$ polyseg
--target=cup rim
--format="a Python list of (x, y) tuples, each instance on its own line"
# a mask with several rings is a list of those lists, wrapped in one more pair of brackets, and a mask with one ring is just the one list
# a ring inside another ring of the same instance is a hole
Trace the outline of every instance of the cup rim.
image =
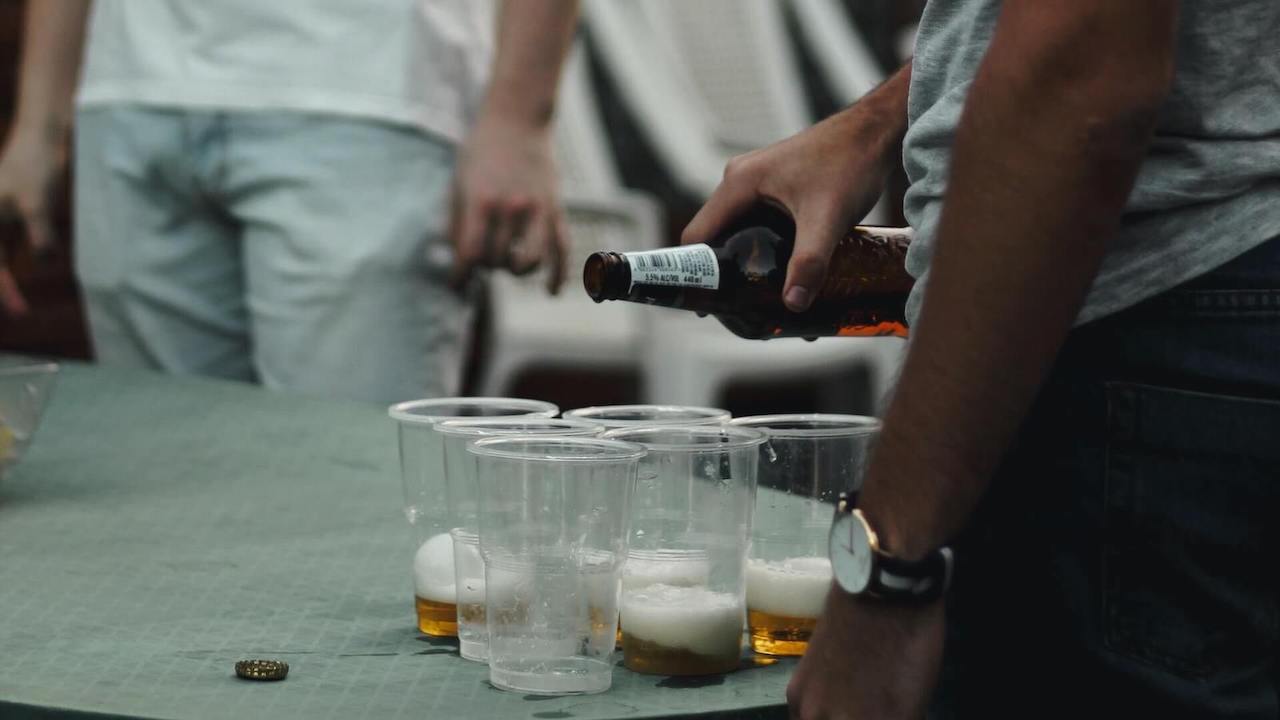
[(454, 396), (455, 397), (428, 398), (406, 401), (391, 405), (388, 409), (389, 416), (402, 423), (431, 426), (443, 420), (454, 419), (478, 419), (486, 416), (430, 415), (419, 414), (414, 411), (424, 408), (441, 405), (471, 405), (477, 407), (489, 407), (506, 404), (526, 408), (528, 412), (502, 416), (487, 416), (493, 417), (553, 417), (559, 413), (559, 406), (546, 401), (523, 398), (499, 397), (476, 397)]
[(32, 374), (54, 374), (58, 372), (60, 368), (59, 363), (50, 361), (46, 362), (33, 361), (31, 362), (20, 362), (16, 364), (8, 365), (0, 365), (0, 377), (25, 375)]
[[(484, 438), (467, 444), (467, 452), (477, 456), (541, 463), (612, 463), (638, 460), (649, 452), (643, 445), (585, 436), (521, 435), (503, 435)], [(518, 447), (522, 445), (554, 442), (561, 446), (566, 445), (611, 450), (613, 454), (576, 455), (566, 454), (547, 455), (524, 450), (503, 448), (505, 446)]]
[[(590, 436), (601, 431), (601, 426), (576, 419), (533, 416), (498, 416), (494, 417), (440, 420), (433, 424), (434, 430), (442, 435), (454, 437), (459, 436), (501, 436), (520, 435), (543, 436), (561, 435), (566, 436)], [(499, 430), (487, 429), (507, 423), (535, 422), (540, 420), (562, 424), (562, 427), (526, 428), (507, 430)]]
[[(563, 413), (563, 417), (582, 420), (604, 426), (611, 430), (658, 424), (670, 426), (723, 424), (732, 420), (732, 414), (726, 409), (704, 406), (691, 406), (668, 404), (620, 404), (616, 405), (588, 406), (573, 409)], [(637, 413), (646, 411), (682, 411), (699, 416), (682, 419), (627, 419), (602, 417), (607, 413)]]
[[(768, 437), (765, 433), (754, 428), (723, 424), (721, 425), (646, 425), (635, 427), (613, 429), (603, 434), (601, 438), (634, 443), (648, 449), (666, 452), (721, 452), (756, 447), (766, 442)], [(685, 433), (691, 436), (714, 436), (724, 438), (728, 435), (737, 435), (737, 439), (731, 439), (718, 443), (709, 443), (693, 441), (679, 442), (649, 442), (628, 436), (655, 434), (660, 432), (666, 433), (675, 432)]]
[[(845, 414), (819, 413), (794, 413), (747, 416), (733, 419), (728, 423), (733, 426), (753, 428), (762, 431), (770, 438), (794, 439), (817, 438), (852, 437), (872, 434), (880, 430), (883, 421), (872, 416)], [(784, 425), (790, 423), (798, 424), (813, 423), (813, 427), (771, 427), (775, 424)]]

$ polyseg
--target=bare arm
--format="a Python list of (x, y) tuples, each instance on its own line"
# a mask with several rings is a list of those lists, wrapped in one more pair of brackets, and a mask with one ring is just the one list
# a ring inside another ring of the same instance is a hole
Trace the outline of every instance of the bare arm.
[(576, 26), (578, 11), (578, 0), (504, 0), (499, 23), (497, 53), (490, 86), (482, 115), (532, 127), (546, 128), (551, 123), (561, 68)]
[(13, 128), (13, 133), (32, 133), (51, 142), (62, 142), (72, 121), (72, 102), (80, 65), (87, 13), (90, 6), (89, 0), (27, 0), (23, 47), (19, 74), (17, 111)]
[[(53, 236), (49, 215), (49, 201), (52, 188), (66, 166), (66, 138), (73, 114), (72, 102), (80, 63), (89, 0), (29, 0), (26, 5), (23, 47), (19, 68), (17, 107), (0, 159), (0, 214), (19, 217), (25, 225), (28, 245), (34, 250), (44, 250), (53, 244)], [(9, 314), (22, 315), (28, 309), (13, 277), (6, 267), (0, 249), (0, 309)]]
[[(954, 145), (951, 175), (922, 313), (859, 501), (890, 553), (917, 559), (946, 541), (963, 525), (989, 481), (1080, 308), (1115, 231), (1172, 75), (1178, 1), (1119, 3), (1108, 0), (1074, 0), (1070, 3), (1006, 0), (990, 47), (969, 93)], [(788, 693), (796, 718), (922, 716), (941, 660), (943, 605), (907, 609), (858, 599), (834, 590)], [(843, 666), (863, 669), (854, 675), (834, 668)]]
[(1176, 0), (1134, 4), (1092, 0), (1054, 5), (1023, 0), (1005, 4), (994, 40), (972, 88), (956, 137), (951, 175), (925, 300), (897, 392), (890, 405), (877, 457), (871, 467), (862, 500), (895, 551), (917, 557), (940, 544), (958, 529), (987, 483), (1077, 315), (1114, 233), (1148, 142), (1157, 111), (1172, 81)]
[(455, 283), (464, 283), (476, 266), (505, 267), (518, 274), (531, 271), (547, 258), (551, 264), (548, 288), (555, 292), (563, 282), (567, 239), (558, 196), (550, 135), (560, 72), (576, 26), (578, 0), (504, 0), (498, 30), (498, 46), (491, 82), (478, 120), (460, 154), (451, 207), (450, 233), (457, 255), (454, 272)]

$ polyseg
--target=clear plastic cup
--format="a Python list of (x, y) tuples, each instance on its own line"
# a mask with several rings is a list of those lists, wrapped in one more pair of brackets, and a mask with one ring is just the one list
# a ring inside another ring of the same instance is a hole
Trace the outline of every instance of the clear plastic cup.
[(38, 426), (45, 406), (51, 395), (59, 367), (54, 363), (42, 363), (19, 358), (0, 358), (0, 479), (4, 475), (7, 468), (17, 463), (25, 452)]
[(623, 576), (620, 606), (624, 664), (635, 672), (668, 675), (708, 675), (732, 671), (740, 665), (744, 617), (746, 554), (756, 486), (759, 449), (767, 438), (759, 431), (731, 426), (653, 426), (611, 431), (603, 437), (643, 445), (649, 452), (641, 462), (631, 516), (631, 540)]
[(502, 690), (534, 694), (600, 693), (610, 687), (621, 567), (626, 556), (629, 509), (638, 465), (646, 450), (637, 445), (594, 438), (515, 436), (480, 439), (468, 446), (476, 456), (480, 488), (479, 547), (485, 568), (485, 600), (489, 639), (490, 683)]
[(449, 518), (454, 552), (455, 584), (457, 595), (457, 632), (461, 657), (476, 661), (486, 661), (488, 653), (488, 634), (485, 620), (484, 569), (478, 546), (478, 510), (479, 494), (475, 456), (467, 451), (468, 444), (484, 437), (523, 435), (566, 437), (599, 435), (604, 429), (592, 424), (570, 419), (531, 417), (515, 417), (441, 421), (434, 425), (443, 446)]
[(747, 583), (748, 632), (752, 649), (759, 654), (782, 656), (802, 656), (822, 609), (833, 578), (828, 557), (828, 535), (837, 497), (842, 491), (860, 489), (863, 467), (881, 424), (873, 417), (825, 414), (799, 414), (743, 417), (732, 421), (732, 426), (763, 430), (770, 439), (761, 457), (754, 526), (748, 560)]
[(576, 419), (597, 424), (609, 430), (652, 425), (676, 426), (693, 425), (718, 425), (729, 422), (732, 416), (727, 410), (705, 407), (669, 405), (614, 405), (586, 407), (565, 412), (563, 417)]
[(456, 588), (454, 584), (454, 558), (446, 500), (446, 482), (443, 463), (443, 448), (433, 424), (446, 419), (525, 416), (552, 417), (558, 413), (558, 407), (551, 403), (529, 399), (456, 397), (403, 402), (389, 407), (389, 415), (397, 421), (405, 513), (414, 530), (415, 552), (413, 564), (416, 615), (419, 630), (425, 634), (440, 637), (456, 636)]

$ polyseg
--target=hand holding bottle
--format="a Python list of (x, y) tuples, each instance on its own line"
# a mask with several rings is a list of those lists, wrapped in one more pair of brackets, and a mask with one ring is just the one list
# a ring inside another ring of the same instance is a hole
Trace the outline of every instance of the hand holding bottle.
[(882, 191), (884, 178), (897, 159), (894, 150), (906, 127), (905, 92), (895, 92), (896, 85), (909, 82), (909, 71), (900, 72), (860, 102), (798, 134), (762, 149), (732, 159), (726, 168), (723, 182), (686, 228), (681, 239), (683, 244), (708, 242), (725, 228), (736, 216), (762, 201), (783, 207), (796, 222), (796, 241), (783, 290), (784, 304), (795, 313), (807, 309), (822, 286), (835, 245), (872, 207)]

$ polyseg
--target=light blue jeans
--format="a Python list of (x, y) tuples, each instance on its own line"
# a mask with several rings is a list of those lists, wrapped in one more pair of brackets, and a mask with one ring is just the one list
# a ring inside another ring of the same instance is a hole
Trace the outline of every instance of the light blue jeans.
[(76, 123), (75, 207), (77, 266), (96, 356), (103, 363), (255, 381), (273, 389), (384, 402), (456, 392), (470, 305), (445, 284), (452, 257), (445, 235), (445, 206), (453, 162), (452, 146), (413, 129), (357, 119), (288, 112), (222, 112), (116, 106), (82, 108)]

